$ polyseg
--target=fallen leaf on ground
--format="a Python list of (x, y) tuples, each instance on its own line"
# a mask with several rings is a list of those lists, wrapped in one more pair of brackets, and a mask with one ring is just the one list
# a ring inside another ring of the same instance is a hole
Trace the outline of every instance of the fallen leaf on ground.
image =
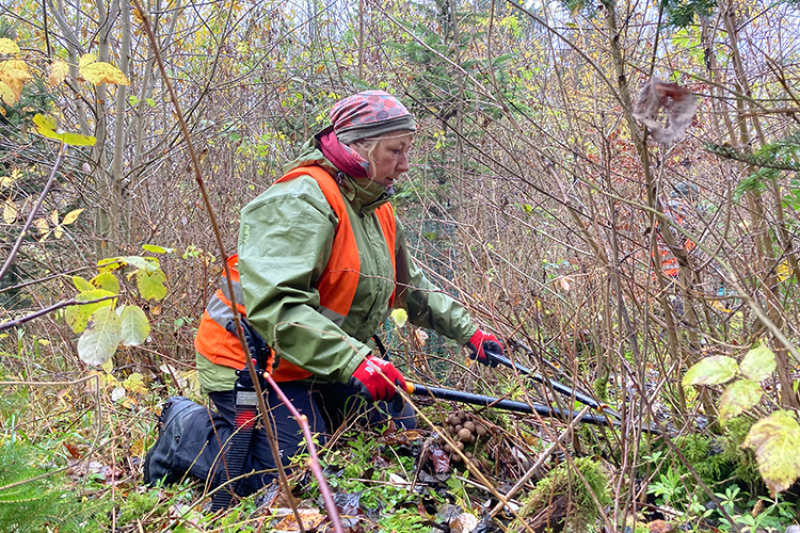
[(671, 524), (663, 520), (655, 520), (648, 523), (647, 526), (650, 532), (651, 533), (669, 533), (674, 530), (674, 526)]
[(478, 519), (474, 515), (467, 513), (463, 513), (450, 522), (449, 526), (452, 533), (466, 533), (470, 532), (478, 526)]
[[(283, 508), (275, 510), (275, 517), (282, 519), (273, 527), (272, 531), (276, 533), (281, 532), (285, 532), (292, 533), (300, 531), (297, 521), (291, 509)], [(320, 513), (318, 509), (297, 509), (302, 521), (303, 529), (307, 531), (318, 527), (322, 524), (326, 517)]]
[(430, 458), (434, 468), (434, 472), (439, 473), (446, 473), (449, 468), (449, 456), (443, 450), (439, 449), (433, 449), (430, 454)]

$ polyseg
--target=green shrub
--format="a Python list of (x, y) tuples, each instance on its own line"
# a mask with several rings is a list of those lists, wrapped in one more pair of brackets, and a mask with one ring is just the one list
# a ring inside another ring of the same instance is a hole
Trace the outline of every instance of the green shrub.
[(87, 530), (83, 523), (90, 514), (89, 507), (71, 498), (71, 493), (66, 486), (63, 474), (55, 474), (48, 476), (46, 469), (33, 465), (40, 464), (41, 458), (37, 457), (33, 447), (20, 439), (7, 437), (0, 444), (0, 531), (8, 533), (39, 533), (43, 531), (57, 531), (61, 533), (82, 532)]

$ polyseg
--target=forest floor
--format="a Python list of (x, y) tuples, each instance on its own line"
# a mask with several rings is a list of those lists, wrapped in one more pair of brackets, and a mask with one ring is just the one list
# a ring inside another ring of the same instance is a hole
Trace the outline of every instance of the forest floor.
[[(629, 478), (619, 458), (604, 452), (598, 438), (619, 439), (618, 431), (583, 427), (568, 436), (565, 447), (550, 446), (567, 424), (483, 408), (457, 410), (455, 405), (428, 402), (421, 412), (452, 438), (448, 440), (423, 424), (419, 430), (395, 431), (389, 426), (367, 430), (353, 425), (342, 429), (320, 453), (320, 461), (346, 531), (434, 532), (551, 531), (623, 531), (629, 533), (667, 533), (673, 531), (740, 531), (783, 533), (798, 517), (796, 495), (772, 501), (745, 471), (753, 466), (733, 461), (726, 443), (712, 438), (674, 439), (691, 464), (708, 481), (721, 507), (704, 494), (659, 438), (643, 437), (642, 445), (651, 448), (633, 481), (641, 486), (636, 506), (618, 497)], [(54, 376), (52, 382), (8, 387), (0, 400), (0, 531), (104, 532), (197, 531), (300, 531), (285, 493), (277, 484), (215, 516), (207, 511), (210, 499), (202, 483), (188, 480), (176, 486), (149, 488), (142, 485), (141, 460), (156, 437), (156, 419), (163, 398), (143, 381), (142, 374), (118, 369), (95, 372), (73, 380), (73, 376)], [(290, 481), (306, 531), (333, 531), (308, 464), (308, 455), (297, 456)], [(198, 397), (189, 374), (175, 371), (177, 387), (168, 391)], [(508, 507), (498, 506), (498, 495), (505, 495), (529, 471), (532, 479), (511, 496)], [(459, 444), (458, 430), (467, 426), (472, 432)], [(452, 448), (463, 448), (463, 457)]]

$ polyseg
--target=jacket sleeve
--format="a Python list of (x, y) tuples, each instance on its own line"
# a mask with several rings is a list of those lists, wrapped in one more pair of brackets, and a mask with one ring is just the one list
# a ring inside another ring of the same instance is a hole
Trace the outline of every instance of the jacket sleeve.
[(320, 296), (314, 285), (329, 260), (338, 219), (313, 178), (302, 176), (288, 182), (276, 184), (243, 209), (239, 238), (239, 267), (244, 303), (249, 321), (256, 330), (282, 358), (326, 380), (347, 383), (358, 365), (371, 350), (368, 346), (349, 336), (338, 326), (319, 312)]
[(408, 312), (410, 321), (415, 325), (432, 329), (464, 346), (477, 329), (470, 318), (465, 308), (453, 298), (432, 284), (419, 269), (410, 254), (405, 241), (405, 232), (398, 219), (397, 223), (397, 241), (396, 241), (398, 293), (395, 306), (404, 308)]

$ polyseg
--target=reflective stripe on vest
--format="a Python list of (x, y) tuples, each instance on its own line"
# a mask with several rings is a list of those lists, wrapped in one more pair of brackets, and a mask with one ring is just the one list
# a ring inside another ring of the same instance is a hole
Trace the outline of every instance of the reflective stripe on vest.
[[(333, 209), (338, 219), (329, 260), (314, 287), (320, 293), (320, 313), (338, 326), (342, 326), (350, 310), (360, 276), (361, 267), (359, 254), (347, 211), (347, 207), (334, 178), (319, 165), (297, 167), (275, 182), (284, 182), (300, 176), (309, 175), (316, 180), (326, 199)], [(195, 340), (195, 350), (216, 364), (238, 369), (245, 365), (245, 359), (238, 338), (225, 330), (225, 325), (233, 317), (227, 285), (223, 272), (221, 287), (211, 299), (200, 322)], [(393, 274), (396, 279), (396, 259), (395, 254), (396, 224), (392, 207), (387, 203), (375, 210), (392, 260)], [(292, 381), (311, 377), (311, 373), (283, 359), (276, 370), (268, 368), (276, 382)], [(238, 268), (238, 256), (233, 256), (228, 259), (237, 307), (245, 317)], [(396, 293), (396, 286), (388, 302), (388, 307), (392, 306)]]
[[(201, 354), (216, 364), (238, 369), (243, 368), (246, 363), (239, 338), (226, 330), (227, 323), (234, 318), (233, 312), (230, 306), (231, 302), (228, 296), (228, 289), (224, 271), (221, 277), (221, 288), (217, 290), (210, 300), (203, 314), (194, 343), (195, 349)], [(242, 294), (237, 267), (239, 258), (235, 255), (228, 258), (228, 265), (231, 275), (238, 308), (241, 315), (245, 317), (245, 311), (242, 303)], [(271, 357), (267, 364), (267, 371), (271, 373), (273, 360)]]

